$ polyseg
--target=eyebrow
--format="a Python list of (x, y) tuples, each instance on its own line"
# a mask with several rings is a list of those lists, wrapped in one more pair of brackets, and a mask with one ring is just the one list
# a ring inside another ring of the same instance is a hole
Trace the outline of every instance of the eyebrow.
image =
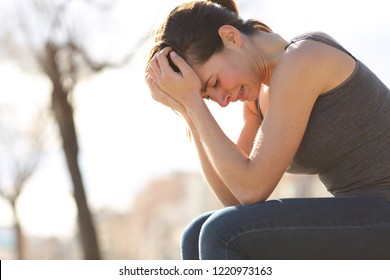
[(208, 84), (211, 78), (212, 78), (212, 74), (202, 86), (201, 88), (201, 92), (203, 92), (203, 93), (207, 91)]

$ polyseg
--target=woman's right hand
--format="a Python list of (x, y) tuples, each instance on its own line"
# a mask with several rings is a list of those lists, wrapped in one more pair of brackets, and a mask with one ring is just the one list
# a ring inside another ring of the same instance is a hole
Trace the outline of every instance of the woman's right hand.
[[(201, 83), (200, 79), (196, 73), (184, 59), (177, 55), (170, 47), (167, 47), (156, 53), (149, 63), (146, 73), (149, 74), (149, 79), (153, 80), (152, 85), (154, 89), (155, 96), (152, 97), (158, 101), (161, 99), (166, 99), (166, 96), (161, 97), (157, 96), (163, 92), (180, 103), (186, 108), (193, 107), (194, 102), (204, 101), (201, 95)], [(169, 64), (168, 55), (177, 68), (178, 68), (179, 72), (175, 71)], [(157, 85), (159, 90), (155, 90)]]
[(155, 100), (179, 113), (180, 113), (184, 118), (186, 114), (186, 110), (184, 106), (166, 93), (160, 89), (159, 85), (157, 83), (148, 72), (146, 72), (145, 77), (146, 82), (151, 92), (152, 98)]

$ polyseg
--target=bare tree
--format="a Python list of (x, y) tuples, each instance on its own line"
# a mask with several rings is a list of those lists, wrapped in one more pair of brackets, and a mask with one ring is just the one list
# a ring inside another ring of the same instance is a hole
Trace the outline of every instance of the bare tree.
[[(37, 66), (38, 70), (48, 78), (52, 86), (51, 97), (51, 108), (59, 129), (68, 169), (70, 174), (74, 189), (74, 196), (78, 211), (78, 221), (85, 259), (101, 259), (96, 232), (91, 213), (88, 206), (86, 194), (78, 159), (79, 147), (73, 112), (74, 106), (72, 96), (75, 87), (80, 79), (86, 75), (100, 71), (108, 67), (118, 67), (126, 64), (134, 56), (134, 50), (130, 49), (119, 58), (107, 57), (111, 54), (115, 53), (114, 46), (106, 41), (108, 53), (106, 58), (100, 60), (91, 54), (91, 50), (94, 46), (93, 42), (89, 41), (89, 33), (96, 29), (85, 19), (93, 14), (97, 17), (102, 17), (114, 7), (116, 1), (90, 0), (27, 0), (17, 0), (13, 2), (16, 21), (12, 31), (4, 33), (3, 40), (8, 47), (9, 53), (14, 55), (19, 64), (25, 67)], [(133, 44), (135, 50), (143, 40), (142, 39)]]
[(39, 113), (23, 123), (15, 121), (17, 118), (16, 111), (9, 108), (1, 108), (0, 115), (0, 195), (10, 203), (13, 212), (14, 220), (14, 225), (17, 243), (17, 259), (26, 259), (25, 248), (25, 240), (21, 226), (19, 221), (19, 217), (16, 205), (19, 196), (22, 192), (24, 186), (35, 170), (37, 166), (44, 147), (44, 141), (47, 124), (47, 117), (43, 113)]

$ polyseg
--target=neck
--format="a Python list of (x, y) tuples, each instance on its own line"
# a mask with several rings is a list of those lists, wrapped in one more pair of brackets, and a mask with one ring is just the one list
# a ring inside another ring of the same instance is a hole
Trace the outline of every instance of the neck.
[(253, 45), (255, 49), (256, 53), (256, 66), (258, 70), (263, 84), (269, 86), (274, 71), (281, 57), (285, 51), (285, 46), (287, 45), (287, 41), (283, 39), (279, 34), (273, 33), (259, 32), (257, 35), (253, 36)]

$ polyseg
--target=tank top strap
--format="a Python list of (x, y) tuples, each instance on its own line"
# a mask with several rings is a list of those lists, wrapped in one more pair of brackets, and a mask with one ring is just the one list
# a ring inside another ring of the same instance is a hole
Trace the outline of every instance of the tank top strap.
[(256, 107), (258, 112), (259, 118), (262, 123), (263, 120), (263, 115), (261, 111), (260, 104), (260, 98), (257, 98), (256, 101)]
[(353, 55), (342, 46), (338, 43), (335, 41), (325, 37), (318, 33), (308, 33), (296, 37), (294, 38), (286, 45), (285, 50), (287, 50), (289, 46), (297, 42), (305, 40), (311, 40), (315, 41), (320, 42), (333, 47), (349, 55), (354, 59), (357, 60)]

